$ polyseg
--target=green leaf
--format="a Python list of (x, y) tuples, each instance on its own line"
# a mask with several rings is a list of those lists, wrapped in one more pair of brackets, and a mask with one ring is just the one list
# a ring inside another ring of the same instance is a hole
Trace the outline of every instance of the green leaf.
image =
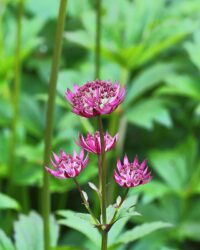
[(113, 245), (116, 241), (118, 237), (124, 228), (129, 219), (130, 218), (127, 217), (123, 218), (119, 219), (121, 220), (116, 221), (114, 225), (112, 227), (109, 232), (108, 243), (108, 245), (109, 247)]
[(0, 210), (9, 209), (11, 209), (20, 210), (20, 206), (18, 202), (12, 198), (2, 193), (0, 193)]
[(200, 221), (187, 221), (189, 222), (184, 222), (180, 227), (180, 233), (182, 237), (187, 238), (192, 240), (197, 241), (199, 242), (200, 240), (200, 236), (199, 238), (200, 232)]
[(142, 199), (143, 202), (146, 203), (152, 202), (153, 200), (158, 199), (171, 192), (173, 191), (166, 185), (161, 182), (156, 180), (152, 180), (152, 181), (145, 185), (145, 188), (141, 185), (131, 190), (131, 194), (137, 194), (141, 193), (143, 194)]
[(153, 98), (151, 99), (143, 100), (137, 103), (131, 108), (127, 110), (126, 109), (125, 116), (126, 120), (129, 122), (147, 129), (153, 129), (154, 123), (155, 122), (157, 122), (167, 127), (171, 127), (171, 119), (168, 110), (165, 105), (165, 102), (162, 100), (157, 98)]
[[(48, 2), (49, 4), (48, 0), (42, 0), (44, 1), (36, 0), (27, 0), (26, 5), (27, 5), (27, 9), (36, 16), (37, 16), (42, 19), (46, 21), (48, 21), (48, 19), (53, 19), (57, 17), (58, 10), (59, 6), (59, 3), (56, 1), (52, 1), (52, 2), (49, 6)], [(46, 11), (47, 5), (48, 7), (48, 11)]]
[(86, 219), (85, 215), (81, 218), (79, 212), (78, 214), (72, 211), (68, 210), (65, 211), (60, 213), (66, 218), (64, 219), (59, 220), (59, 223), (63, 225), (67, 226), (76, 230), (80, 232), (86, 236), (89, 239), (97, 246), (100, 247), (100, 240), (101, 238), (99, 233), (97, 229), (88, 221)]
[(119, 211), (119, 218), (122, 218), (127, 216), (129, 217), (134, 215), (138, 215), (138, 214), (135, 210), (134, 212), (134, 208), (136, 204), (138, 199), (138, 195), (131, 195), (126, 198), (126, 199), (123, 203)]
[[(16, 223), (15, 221), (14, 227), (16, 247), (17, 250), (42, 250), (44, 249), (43, 232), (43, 224), (41, 216), (40, 216), (35, 212), (31, 212), (28, 216), (20, 214), (19, 219)], [(51, 236), (50, 238), (51, 242), (51, 246), (55, 246), (57, 242), (58, 238), (58, 225), (55, 220), (51, 216), (50, 221), (50, 232)]]
[(72, 246), (57, 246), (59, 247), (50, 248), (50, 250), (82, 250), (84, 249)]
[(198, 30), (194, 33), (193, 37), (193, 41), (191, 42), (192, 41), (188, 42), (190, 41), (185, 42), (184, 46), (189, 55), (190, 59), (199, 70), (200, 70), (200, 31)]
[(142, 225), (136, 226), (136, 227), (132, 229), (127, 231), (120, 236), (117, 241), (116, 244), (121, 243), (128, 243), (139, 239), (159, 229), (161, 229), (168, 228), (172, 226), (170, 223), (167, 223), (159, 221), (158, 222), (146, 223)]
[(15, 250), (15, 248), (12, 242), (0, 228), (0, 249), (3, 250)]
[[(163, 151), (159, 150), (155, 150), (150, 152), (150, 159), (152, 163), (152, 166), (158, 174), (162, 177), (169, 187), (170, 187), (174, 190), (178, 191), (182, 193), (185, 189), (192, 174), (192, 170), (195, 165), (197, 153), (197, 144), (196, 140), (192, 137), (188, 137), (185, 141), (173, 149)], [(190, 171), (187, 170), (190, 169)]]
[(157, 64), (152, 66), (146, 69), (135, 79), (130, 83), (130, 86), (127, 91), (127, 95), (124, 102), (125, 107), (127, 107), (133, 101), (137, 98), (144, 94), (144, 93), (148, 91), (159, 84), (170, 74), (175, 70), (175, 65), (173, 64), (159, 63)]
[(158, 94), (162, 94), (179, 95), (193, 98), (196, 100), (200, 101), (200, 87), (198, 79), (196, 79), (188, 75), (181, 74), (181, 75), (176, 74), (172, 74), (172, 75), (166, 77), (165, 81), (167, 85), (160, 88), (157, 92)]

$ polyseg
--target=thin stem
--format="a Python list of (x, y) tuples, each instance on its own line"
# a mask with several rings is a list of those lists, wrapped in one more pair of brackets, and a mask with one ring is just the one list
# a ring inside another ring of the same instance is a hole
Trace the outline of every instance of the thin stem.
[(86, 208), (92, 217), (94, 221), (98, 226), (99, 224), (99, 222), (96, 218), (96, 217), (92, 211), (89, 206), (89, 204), (84, 195), (79, 184), (76, 179), (77, 178), (73, 178), (74, 181), (77, 187), (81, 197)]
[(101, 250), (107, 250), (107, 244), (108, 236), (108, 232), (106, 231), (102, 231), (102, 239)]
[(102, 170), (101, 165), (102, 167), (101, 160), (101, 155), (98, 155), (98, 170), (99, 184), (99, 191), (101, 194), (102, 190), (102, 181), (101, 183)]
[[(14, 86), (13, 107), (12, 131), (11, 143), (10, 150), (10, 154), (8, 164), (8, 173), (10, 182), (12, 182), (13, 171), (12, 171), (15, 160), (15, 154), (17, 139), (17, 124), (19, 116), (19, 101), (21, 85), (21, 66), (22, 68), (21, 61), (21, 47), (22, 27), (22, 22), (24, 7), (24, 0), (22, 0), (18, 2), (17, 11), (17, 23), (16, 44), (15, 63), (15, 67)], [(8, 186), (8, 193), (10, 193), (10, 186)]]
[[(61, 0), (60, 3), (59, 11), (56, 29), (55, 41), (55, 45), (54, 49), (53, 56), (49, 86), (48, 99), (47, 108), (46, 123), (45, 138), (44, 161), (44, 166), (48, 164), (49, 162), (51, 146), (53, 129), (53, 121), (55, 101), (56, 87), (57, 79), (59, 64), (60, 57), (62, 45), (62, 38), (63, 34), (66, 11), (67, 0)], [(43, 189), (42, 196), (43, 208), (44, 230), (44, 242), (45, 250), (50, 250), (50, 234), (49, 223), (50, 207), (50, 203), (49, 180), (49, 175), (44, 167), (43, 176)]]
[(106, 205), (107, 201), (106, 192), (106, 182), (107, 178), (106, 163), (105, 152), (104, 137), (104, 133), (102, 120), (101, 116), (98, 116), (98, 124), (100, 133), (101, 145), (101, 180), (102, 193), (101, 200), (101, 205), (102, 221), (105, 226), (107, 222), (106, 215)]
[(98, 116), (98, 124), (100, 133), (101, 147), (101, 162), (100, 160), (101, 166), (98, 167), (101, 169), (100, 187), (101, 185), (101, 210), (103, 226), (102, 229), (102, 241), (101, 250), (107, 250), (107, 247), (108, 233), (106, 230), (107, 223), (106, 208), (107, 199), (106, 186), (107, 177), (106, 164), (105, 151), (104, 134), (103, 125), (101, 116)]
[(101, 40), (101, 2), (103, 1), (99, 0), (96, 0), (96, 40), (95, 57), (95, 76), (97, 80), (100, 76), (100, 62), (101, 46), (100, 42)]

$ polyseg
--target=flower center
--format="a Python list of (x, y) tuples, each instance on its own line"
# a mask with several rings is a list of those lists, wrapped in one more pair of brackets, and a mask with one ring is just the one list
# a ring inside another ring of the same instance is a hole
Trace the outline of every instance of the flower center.
[(117, 86), (113, 85), (112, 84), (111, 82), (107, 82), (98, 80), (95, 81), (86, 83), (86, 84), (78, 89), (76, 94), (74, 96), (72, 102), (73, 100), (74, 107), (80, 109), (84, 109), (88, 112), (93, 112), (94, 109), (102, 109), (107, 103), (112, 101), (117, 94)]

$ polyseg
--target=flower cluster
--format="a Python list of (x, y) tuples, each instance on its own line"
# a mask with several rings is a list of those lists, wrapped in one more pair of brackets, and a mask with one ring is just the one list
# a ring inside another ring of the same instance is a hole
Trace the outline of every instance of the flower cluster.
[(106, 81), (96, 80), (97, 81), (88, 82), (80, 87), (74, 84), (74, 94), (71, 90), (67, 89), (66, 94), (66, 98), (73, 108), (73, 112), (81, 116), (89, 118), (95, 116), (105, 114), (109, 114), (115, 110), (124, 99), (125, 93), (125, 87), (120, 89), (120, 86), (117, 82), (113, 85), (110, 81)]
[(114, 176), (116, 182), (121, 186), (128, 188), (133, 187), (144, 184), (150, 181), (151, 179), (151, 174), (152, 173), (148, 172), (148, 168), (146, 165), (146, 160), (145, 160), (140, 164), (139, 164), (137, 155), (132, 163), (129, 163), (128, 158), (126, 155), (124, 158), (123, 165), (120, 160), (117, 161), (117, 165), (118, 173), (116, 170)]
[[(79, 142), (77, 142), (77, 145), (89, 152), (92, 153), (97, 154), (101, 154), (101, 146), (100, 133), (99, 131), (96, 131), (96, 132), (93, 136), (90, 132), (85, 139), (83, 135), (79, 135)], [(118, 134), (117, 134), (113, 137), (111, 137), (107, 131), (104, 135), (104, 143), (105, 151), (109, 151), (110, 150), (114, 147), (118, 139)]]
[(60, 156), (60, 157), (54, 153), (53, 152), (54, 160), (55, 161), (51, 160), (51, 162), (52, 164), (56, 170), (53, 170), (47, 167), (46, 168), (47, 171), (55, 177), (58, 178), (73, 178), (77, 176), (86, 166), (87, 165), (89, 160), (89, 158), (88, 154), (84, 160), (84, 150), (81, 150), (80, 155), (77, 154), (75, 150), (73, 155), (68, 154), (68, 155), (62, 150), (61, 149)]
[[(121, 88), (118, 82), (113, 84), (109, 81), (95, 80), (87, 83), (80, 87), (74, 84), (74, 92), (68, 89), (66, 92), (66, 98), (72, 107), (72, 111), (76, 114), (88, 118), (111, 113), (121, 104), (125, 96), (125, 87)], [(52, 164), (56, 170), (46, 167), (47, 171), (57, 178), (73, 178), (80, 174), (81, 171), (85, 168), (88, 163), (89, 158), (88, 153), (84, 160), (84, 150), (90, 153), (99, 155), (102, 154), (100, 132), (96, 130), (95, 134), (88, 133), (86, 137), (80, 134), (79, 135), (79, 140), (75, 142), (82, 149), (79, 156), (75, 151), (73, 155), (67, 154), (61, 150), (60, 157), (53, 153), (54, 161), (50, 160)], [(132, 163), (129, 163), (127, 156), (125, 155), (123, 165), (118, 159), (117, 164), (117, 169), (114, 173), (114, 179), (119, 185), (127, 188), (134, 187), (149, 182), (151, 179), (151, 173), (149, 172), (145, 160), (139, 165), (137, 155)], [(112, 137), (107, 131), (104, 135), (104, 152), (111, 150), (115, 145), (118, 139), (118, 134)]]

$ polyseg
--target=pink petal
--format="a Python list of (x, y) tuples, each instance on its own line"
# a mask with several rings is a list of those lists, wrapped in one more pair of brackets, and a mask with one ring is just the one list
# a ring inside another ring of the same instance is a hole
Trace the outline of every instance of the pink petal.
[(58, 178), (64, 178), (64, 176), (62, 172), (56, 171), (53, 170), (47, 167), (45, 167), (46, 170), (55, 177)]
[(62, 150), (61, 149), (60, 154), (62, 158), (66, 158), (67, 157), (66, 153)]
[(76, 158), (77, 156), (77, 154), (75, 150), (73, 152), (73, 158)]
[(142, 171), (145, 167), (147, 163), (147, 160), (143, 160), (143, 161), (140, 166), (140, 169), (142, 169)]
[(124, 165), (128, 165), (129, 163), (127, 155), (125, 155), (124, 160)]
[(83, 168), (85, 168), (89, 161), (89, 154), (87, 154), (85, 160), (83, 162)]
[(81, 134), (79, 137), (80, 142), (80, 146), (87, 151), (93, 153), (93, 151), (86, 142), (83, 136)]
[(58, 163), (60, 162), (60, 157), (59, 159), (58, 155), (56, 155), (53, 151), (53, 156), (57, 164)]
[(57, 168), (58, 167), (51, 158), (50, 161), (53, 166), (53, 167)]
[(84, 156), (84, 150), (82, 148), (80, 154), (80, 159), (83, 160)]
[(121, 168), (122, 170), (122, 165), (120, 160), (117, 160), (117, 168), (120, 173)]
[(99, 154), (101, 153), (101, 149), (100, 136), (99, 137), (95, 136), (95, 151), (98, 155)]
[(136, 155), (134, 159), (133, 164), (134, 166), (138, 166), (139, 165), (138, 160), (138, 156)]
[(75, 91), (75, 94), (79, 88), (80, 87), (76, 84), (74, 84), (73, 87)]
[(65, 94), (66, 94), (66, 98), (72, 105), (72, 102), (74, 94), (70, 89), (67, 89), (67, 90)]

